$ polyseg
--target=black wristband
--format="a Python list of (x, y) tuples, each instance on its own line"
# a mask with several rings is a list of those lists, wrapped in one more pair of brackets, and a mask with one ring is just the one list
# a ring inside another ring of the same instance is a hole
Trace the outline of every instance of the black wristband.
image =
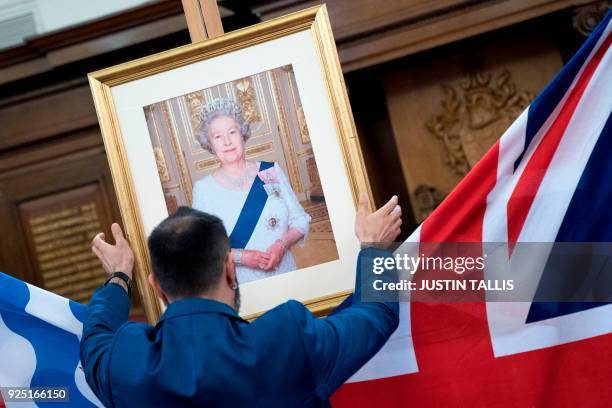
[(128, 275), (122, 272), (113, 272), (108, 278), (104, 284), (105, 287), (113, 278), (118, 278), (124, 281), (127, 287), (127, 293), (130, 298), (131, 296), (131, 280)]

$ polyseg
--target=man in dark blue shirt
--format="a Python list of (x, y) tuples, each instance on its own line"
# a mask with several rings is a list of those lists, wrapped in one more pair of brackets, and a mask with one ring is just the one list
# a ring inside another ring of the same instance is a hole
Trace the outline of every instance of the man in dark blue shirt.
[[(317, 318), (301, 303), (292, 301), (282, 304), (249, 323), (237, 314), (239, 295), (233, 258), (224, 226), (218, 218), (183, 206), (155, 228), (148, 240), (153, 269), (150, 282), (167, 309), (156, 326), (127, 321), (130, 305), (127, 290), (133, 267), (133, 255), (118, 225), (113, 223), (112, 229), (116, 245), (107, 244), (102, 233), (95, 236), (92, 248), (110, 276), (109, 282), (95, 292), (89, 304), (81, 342), (81, 360), (89, 386), (106, 406), (183, 406), (270, 407), (327, 406), (330, 395), (378, 351), (398, 326), (398, 303), (362, 302), (360, 298), (360, 280), (358, 276), (355, 293), (342, 309), (325, 318)], [(366, 198), (361, 195), (355, 225), (356, 234), (361, 242), (392, 242), (400, 232), (401, 210), (395, 197), (373, 214), (368, 211)]]

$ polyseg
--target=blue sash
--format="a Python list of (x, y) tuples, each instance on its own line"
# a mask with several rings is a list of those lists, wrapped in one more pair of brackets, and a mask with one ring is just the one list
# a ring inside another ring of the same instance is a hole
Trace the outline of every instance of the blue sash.
[[(231, 248), (244, 248), (250, 239), (257, 224), (267, 200), (268, 195), (264, 188), (264, 183), (259, 176), (256, 176), (237, 221), (230, 236)], [(261, 161), (259, 171), (262, 171), (274, 166), (274, 163)]]

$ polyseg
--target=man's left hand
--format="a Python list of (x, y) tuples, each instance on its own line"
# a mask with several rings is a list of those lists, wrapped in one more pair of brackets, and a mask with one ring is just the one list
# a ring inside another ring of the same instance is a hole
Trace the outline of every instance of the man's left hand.
[(113, 223), (111, 229), (115, 242), (115, 246), (105, 242), (105, 233), (98, 233), (94, 238), (92, 242), (92, 250), (101, 262), (103, 267), (107, 274), (115, 272), (122, 272), (126, 274), (132, 279), (132, 273), (134, 262), (134, 257), (130, 247), (122, 232), (121, 228), (117, 223)]

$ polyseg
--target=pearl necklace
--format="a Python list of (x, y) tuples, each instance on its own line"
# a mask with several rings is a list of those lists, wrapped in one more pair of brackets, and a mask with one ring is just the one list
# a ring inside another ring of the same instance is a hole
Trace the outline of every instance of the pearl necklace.
[(233, 177), (226, 174), (225, 171), (221, 168), (219, 173), (224, 180), (233, 186), (241, 190), (243, 190), (248, 180), (250, 175), (248, 169), (248, 163), (245, 168), (244, 175), (240, 177)]

